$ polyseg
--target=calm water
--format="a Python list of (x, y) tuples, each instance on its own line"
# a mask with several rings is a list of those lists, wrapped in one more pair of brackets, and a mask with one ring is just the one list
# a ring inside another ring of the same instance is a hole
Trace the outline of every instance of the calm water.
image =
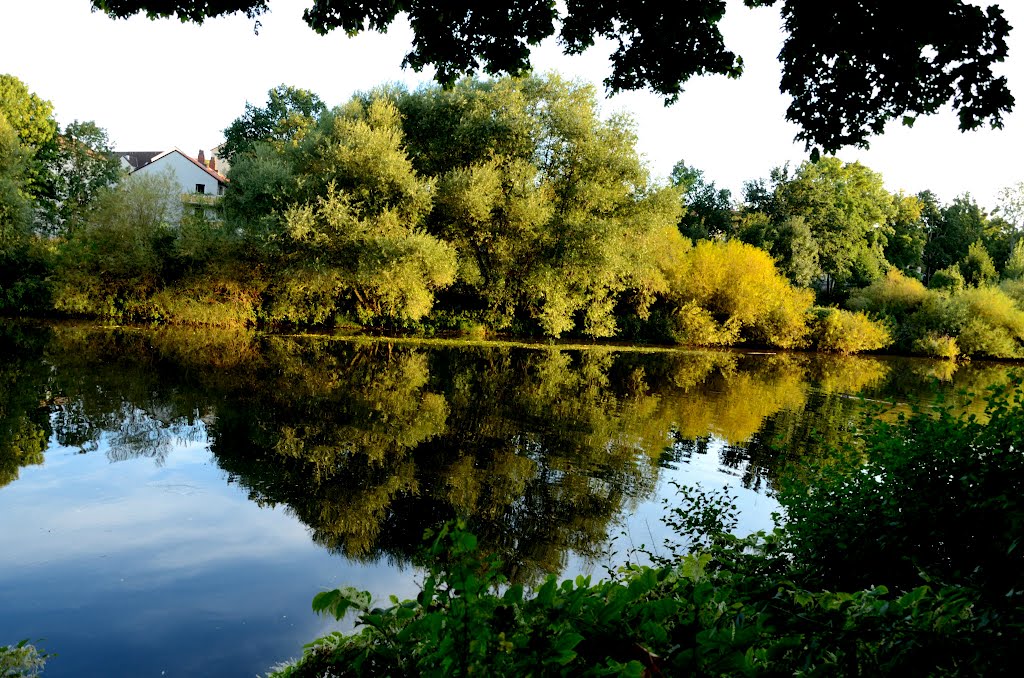
[(943, 390), (978, 389), (1007, 380), (1007, 366), (976, 364), (958, 369), (930, 361), (720, 352), (638, 351), (614, 348), (490, 345), (272, 336), (181, 330), (108, 329), (7, 323), (0, 331), (0, 644), (27, 638), (56, 653), (45, 675), (175, 676), (259, 674), (332, 626), (309, 610), (315, 592), (344, 584), (410, 598), (419, 575), (410, 562), (424, 530), (457, 515), (467, 516), (485, 549), (502, 554), (509, 577), (529, 583), (549, 573), (603, 575), (631, 546), (658, 545), (667, 535), (658, 519), (676, 481), (728, 487), (740, 498), (742, 532), (771, 526), (773, 488), (858, 429), (865, 403), (853, 395), (862, 392), (892, 416), (911, 400), (930, 398), (937, 378)]

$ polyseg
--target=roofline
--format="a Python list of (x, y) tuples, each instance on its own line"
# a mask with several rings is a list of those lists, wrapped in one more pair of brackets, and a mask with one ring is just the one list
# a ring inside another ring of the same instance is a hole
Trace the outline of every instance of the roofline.
[[(221, 183), (227, 184), (229, 181), (227, 177), (213, 170), (201, 163), (196, 159), (186, 154), (177, 147), (176, 146), (153, 157), (145, 167), (151, 165), (164, 157), (176, 152), (193, 163), (197, 167), (203, 170)], [(139, 168), (133, 171), (138, 171), (143, 168)]]

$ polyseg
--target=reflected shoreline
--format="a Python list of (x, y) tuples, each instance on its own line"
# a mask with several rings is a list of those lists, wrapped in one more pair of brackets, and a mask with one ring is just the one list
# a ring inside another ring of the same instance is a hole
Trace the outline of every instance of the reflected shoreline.
[(411, 562), (424, 531), (456, 516), (468, 518), (484, 547), (501, 556), (513, 580), (530, 581), (564, 568), (568, 556), (597, 559), (618, 519), (654, 497), (665, 469), (677, 468), (714, 449), (719, 467), (742, 479), (743, 487), (770, 496), (779, 483), (836, 450), (856, 443), (864, 412), (890, 418), (944, 391), (955, 408), (967, 402), (959, 390), (976, 391), (1008, 381), (1008, 366), (997, 363), (952, 363), (925, 359), (726, 349), (700, 350), (593, 343), (570, 344), (336, 335), (287, 335), (172, 327), (105, 327), (88, 324), (2, 322), (0, 348), (10, 358), (0, 373), (0, 487), (15, 482), (21, 467), (41, 464), (50, 441), (87, 455), (103, 451), (110, 462), (147, 457), (159, 466), (179, 441), (207, 445), (218, 467), (259, 506), (281, 506), (308, 526), (314, 543), (359, 562)]

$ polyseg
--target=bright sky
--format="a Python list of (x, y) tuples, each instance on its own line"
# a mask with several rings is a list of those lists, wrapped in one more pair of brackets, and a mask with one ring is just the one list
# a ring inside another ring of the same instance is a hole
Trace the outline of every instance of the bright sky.
[[(413, 87), (431, 76), (399, 68), (412, 38), (407, 25), (396, 25), (385, 35), (371, 33), (348, 39), (341, 31), (319, 37), (301, 21), (301, 12), (312, 0), (273, 0), (256, 36), (252, 21), (240, 15), (208, 22), (199, 26), (141, 18), (114, 20), (90, 11), (90, 0), (4, 0), (0, 5), (0, 71), (18, 76), (34, 92), (53, 103), (58, 121), (93, 120), (106, 129), (118, 150), (164, 150), (175, 145), (191, 155), (220, 143), (222, 130), (243, 112), (246, 101), (263, 106), (268, 89), (283, 83), (312, 90), (331, 106), (343, 103), (354, 92), (397, 80)], [(740, 0), (730, 0), (722, 28), (728, 46), (743, 56), (747, 70), (739, 82), (713, 76), (692, 81), (676, 104), (666, 108), (658, 96), (645, 92), (623, 94), (604, 100), (603, 112), (628, 111), (638, 124), (639, 146), (655, 176), (666, 176), (680, 158), (738, 197), (743, 181), (767, 175), (773, 166), (805, 159), (802, 145), (792, 143), (797, 129), (783, 119), (788, 101), (778, 90), (780, 70), (776, 57), (782, 44), (781, 21), (775, 9), (746, 9)], [(968, 191), (985, 207), (995, 207), (998, 189), (1024, 181), (1024, 8), (1022, 0), (985, 0), (1000, 4), (1012, 26), (1010, 59), (1001, 66), (1018, 101), (1017, 110), (1005, 120), (1005, 129), (960, 134), (951, 112), (920, 119), (912, 130), (895, 124), (866, 151), (847, 149), (837, 154), (845, 161), (857, 160), (882, 173), (890, 190), (918, 191), (931, 188), (944, 202)], [(534, 50), (534, 68), (600, 85), (609, 67), (600, 45), (582, 56), (565, 57), (553, 40)]]

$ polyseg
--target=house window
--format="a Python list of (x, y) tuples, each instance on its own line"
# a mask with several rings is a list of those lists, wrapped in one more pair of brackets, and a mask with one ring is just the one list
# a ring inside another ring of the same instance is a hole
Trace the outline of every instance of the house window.
[(196, 184), (195, 188), (195, 192), (198, 194), (204, 194), (205, 192), (205, 184)]
[(218, 187), (218, 195), (223, 195), (224, 193), (224, 186), (221, 184), (219, 184)]

